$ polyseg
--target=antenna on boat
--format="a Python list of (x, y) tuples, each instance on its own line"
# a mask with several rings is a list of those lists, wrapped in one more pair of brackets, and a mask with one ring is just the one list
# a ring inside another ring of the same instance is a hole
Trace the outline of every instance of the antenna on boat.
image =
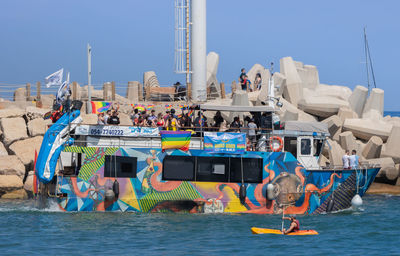
[(374, 88), (376, 88), (376, 82), (373, 67), (371, 55), (370, 53), (368, 41), (366, 31), (366, 27), (364, 27), (364, 47), (366, 62), (365, 60), (366, 66), (367, 75), (368, 93), (370, 90), (370, 86), (371, 88), (370, 81), (370, 70), (371, 72), (371, 73), (374, 85)]

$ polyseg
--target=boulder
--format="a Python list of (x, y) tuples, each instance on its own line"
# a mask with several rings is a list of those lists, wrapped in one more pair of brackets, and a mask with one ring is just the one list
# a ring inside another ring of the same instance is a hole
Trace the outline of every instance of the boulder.
[(107, 82), (103, 84), (103, 99), (106, 101), (112, 101), (112, 84), (111, 82)]
[(283, 97), (295, 106), (297, 107), (298, 101), (303, 97), (302, 92), (302, 82), (300, 77), (297, 71), (296, 66), (292, 58), (290, 57), (285, 57), (280, 60), (280, 64), (281, 72), (286, 78), (286, 84), (284, 88), (283, 89)]
[(20, 117), (24, 115), (24, 111), (22, 109), (18, 108), (9, 108), (5, 109), (0, 109), (0, 119), (5, 118), (16, 117)]
[(53, 104), (54, 104), (55, 96), (54, 94), (42, 94), (41, 97), (40, 102), (41, 100), (42, 105), (41, 107), (45, 109), (49, 109), (52, 108)]
[(331, 164), (330, 163), (329, 159), (325, 157), (325, 156), (321, 154), (319, 157), (318, 162), (319, 166), (322, 167), (327, 167)]
[(131, 126), (133, 125), (132, 121), (129, 116), (128, 114), (123, 113), (119, 113), (119, 115), (118, 115), (120, 119), (120, 125), (127, 126)]
[(374, 181), (386, 183), (395, 184), (399, 175), (399, 171), (398, 167), (396, 170), (396, 167), (392, 159), (388, 157), (384, 158), (371, 159), (366, 161), (370, 166), (377, 166), (381, 167), (381, 168)]
[(43, 136), (38, 136), (31, 138), (14, 142), (9, 148), (11, 152), (17, 156), (25, 166), (29, 165), (33, 165), (34, 161), (35, 154), (35, 150), (39, 153), (42, 141), (43, 141)]
[(317, 121), (317, 119), (313, 116), (304, 112), (304, 111), (297, 109), (294, 105), (287, 101), (283, 98), (280, 98), (280, 102), (284, 105), (281, 108), (277, 109), (278, 114), (281, 116), (283, 116), (286, 111), (290, 111), (292, 113), (297, 113), (298, 115), (298, 121), (313, 122)]
[(26, 179), (24, 184), (23, 187), (29, 194), (33, 193), (33, 179), (34, 175), (33, 172), (30, 172)]
[(52, 109), (43, 108), (39, 108), (32, 106), (27, 106), (25, 110), (25, 116), (29, 122), (29, 120), (33, 120), (39, 118), (43, 119), (43, 116), (51, 110)]
[(210, 98), (219, 98), (220, 96), (220, 91), (221, 91), (219, 83), (216, 76), (217, 74), (219, 62), (219, 55), (215, 52), (209, 52), (207, 56), (207, 75), (206, 80), (207, 78), (207, 87), (208, 93)]
[(393, 126), (382, 121), (377, 120), (365, 119), (359, 119), (353, 118), (355, 119), (346, 119), (343, 124), (343, 130), (347, 131), (351, 131), (357, 138), (365, 140), (369, 140), (372, 136), (376, 136), (380, 137), (384, 141), (386, 141), (390, 134), (392, 127)]
[(129, 81), (128, 84), (127, 91), (126, 95), (128, 100), (133, 103), (137, 103), (139, 100), (139, 87), (142, 86), (139, 81)]
[[(247, 73), (248, 78), (251, 82), (251, 86), (252, 90), (255, 90), (254, 85), (255, 78), (257, 73), (259, 73), (261, 74), (262, 82), (263, 84), (268, 85), (268, 81), (265, 76), (264, 78), (263, 75), (264, 74), (266, 69), (262, 65), (257, 63), (258, 64), (254, 64), (253, 66)], [(268, 73), (269, 75), (269, 70)], [(269, 77), (268, 78), (269, 80)]]
[(335, 168), (340, 168), (343, 166), (342, 159), (343, 156), (345, 152), (340, 146), (337, 142), (330, 139), (326, 140), (329, 144), (328, 148), (329, 152), (329, 155), (330, 167)]
[(373, 88), (371, 91), (370, 95), (366, 101), (362, 116), (364, 118), (369, 118), (373, 120), (382, 120), (383, 118), (384, 98), (384, 91), (381, 89), (377, 88)]
[(335, 85), (333, 85), (319, 84), (314, 91), (317, 96), (322, 97), (330, 97), (346, 101), (348, 101), (348, 100), (352, 93), (351, 89), (345, 86)]
[(2, 197), (1, 195), (1, 199), (28, 199), (28, 195), (26, 191), (23, 189), (19, 189), (9, 192), (5, 193)]
[(27, 132), (26, 124), (24, 119), (21, 117), (15, 117), (13, 118), (2, 118), (0, 121), (0, 125), (3, 132), (3, 137), (4, 135), (3, 142), (7, 145), (8, 145), (17, 140), (20, 140), (28, 137)]
[(358, 146), (356, 142), (356, 140), (352, 133), (349, 131), (344, 132), (339, 134), (339, 143), (344, 150), (349, 150), (350, 152), (353, 150), (358, 150)]
[[(281, 96), (283, 93), (283, 89), (286, 85), (286, 77), (282, 74), (278, 72), (274, 72), (273, 75), (274, 82), (275, 88), (275, 95), (277, 96)], [(264, 84), (264, 79), (263, 82)], [(269, 73), (269, 70), (268, 71)]]
[(0, 156), (0, 175), (15, 175), (19, 176), (23, 178), (25, 175), (25, 168), (23, 164), (19, 158), (15, 155), (10, 155), (8, 156)]
[(292, 111), (288, 109), (289, 110), (286, 110), (280, 118), (281, 122), (283, 122), (283, 123), (287, 121), (297, 121), (299, 116), (298, 112)]
[(82, 124), (96, 125), (97, 123), (98, 118), (96, 114), (87, 114), (85, 115), (81, 115), (82, 119), (83, 119)]
[(30, 121), (29, 120), (27, 126), (28, 128), (28, 132), (31, 137), (37, 136), (40, 135), (44, 135), (46, 131), (47, 124), (46, 120), (44, 120), (41, 118), (37, 118)]
[(380, 156), (383, 143), (382, 139), (380, 137), (376, 136), (372, 136), (366, 145), (362, 152), (362, 156), (367, 159), (379, 158)]
[(147, 71), (146, 73), (145, 71), (143, 78), (143, 82), (144, 88), (149, 87), (160, 87), (160, 85), (157, 77), (154, 71)]
[(352, 110), (351, 108), (345, 107), (340, 107), (338, 113), (339, 118), (340, 118), (343, 124), (345, 120), (348, 119), (358, 118), (358, 117), (357, 113)]
[(8, 155), (8, 151), (7, 150), (4, 146), (2, 142), (0, 142), (0, 156), (7, 156)]
[(337, 137), (341, 131), (342, 123), (340, 119), (337, 115), (334, 115), (330, 117), (323, 120), (322, 122), (327, 124), (328, 125), (328, 129), (332, 137), (337, 134)]
[(351, 95), (349, 99), (348, 99), (350, 106), (351, 107), (353, 111), (357, 113), (359, 117), (361, 117), (363, 112), (364, 107), (368, 94), (368, 90), (366, 87), (359, 85), (357, 85)]
[(26, 100), (26, 88), (24, 87), (22, 88), (17, 88), (14, 92), (14, 101), (17, 102), (25, 102)]
[(303, 88), (308, 88), (313, 90), (316, 89), (320, 82), (319, 80), (319, 76), (318, 71), (316, 66), (310, 65), (303, 65), (302, 67), (298, 67), (297, 70), (298, 73), (301, 79)]
[(0, 194), (11, 191), (16, 190), (23, 188), (23, 183), (22, 178), (17, 175), (0, 175)]
[(321, 96), (313, 96), (309, 90), (305, 89), (304, 91), (306, 96), (302, 99), (298, 101), (298, 107), (305, 112), (313, 115), (325, 118), (334, 115), (338, 113), (340, 107), (348, 107), (348, 102), (344, 100), (338, 99), (333, 97)]
[(393, 159), (396, 163), (400, 163), (400, 127), (398, 126), (393, 126), (392, 130), (391, 131), (386, 144), (382, 153), (383, 158), (384, 157), (392, 157)]
[[(232, 106), (249, 106), (253, 105), (249, 102), (248, 95), (246, 91), (238, 90), (233, 94), (232, 102)], [(229, 116), (229, 120), (233, 120), (233, 117), (238, 116), (243, 120), (243, 116), (247, 113), (239, 112), (230, 112)]]

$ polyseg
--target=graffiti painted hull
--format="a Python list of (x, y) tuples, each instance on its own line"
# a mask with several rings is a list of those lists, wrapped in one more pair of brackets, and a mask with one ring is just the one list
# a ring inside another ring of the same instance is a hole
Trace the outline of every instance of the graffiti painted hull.
[[(327, 208), (334, 211), (349, 208), (352, 197), (358, 192), (360, 196), (364, 194), (380, 169), (354, 170), (334, 170), (309, 171), (304, 169), (290, 153), (280, 152), (246, 152), (242, 157), (262, 159), (262, 180), (258, 183), (244, 183), (246, 190), (246, 196), (240, 201), (240, 189), (241, 183), (163, 180), (163, 159), (167, 156), (173, 155), (194, 156), (210, 156), (210, 154), (200, 150), (190, 150), (186, 153), (176, 149), (165, 152), (158, 149), (108, 148), (68, 147), (63, 151), (84, 153), (85, 157), (78, 176), (57, 176), (57, 200), (60, 208), (66, 211), (115, 211), (150, 212), (237, 213), (280, 214), (284, 209), (286, 214), (309, 214), (326, 212)], [(105, 155), (112, 155), (137, 157), (137, 175), (133, 178), (122, 178), (104, 177), (105, 164)], [(111, 189), (116, 178), (119, 184), (119, 197), (111, 200), (106, 199), (106, 192)], [(272, 200), (267, 200), (267, 186), (271, 183), (278, 187)], [(234, 158), (240, 157), (236, 155), (228, 155)], [(220, 157), (218, 154), (212, 157)]]

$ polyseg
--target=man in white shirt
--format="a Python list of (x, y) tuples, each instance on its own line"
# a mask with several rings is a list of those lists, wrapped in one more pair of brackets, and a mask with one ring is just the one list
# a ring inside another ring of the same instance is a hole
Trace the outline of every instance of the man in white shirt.
[(346, 150), (345, 153), (342, 158), (343, 166), (344, 169), (348, 169), (350, 168), (349, 155), (349, 150)]
[(357, 169), (359, 165), (359, 156), (356, 155), (356, 150), (352, 150), (352, 154), (353, 155), (349, 156), (349, 161), (351, 169)]

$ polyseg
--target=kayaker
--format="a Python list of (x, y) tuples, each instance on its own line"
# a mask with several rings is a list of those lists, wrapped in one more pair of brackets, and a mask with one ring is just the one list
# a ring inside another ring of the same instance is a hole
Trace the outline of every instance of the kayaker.
[(290, 226), (288, 230), (286, 230), (283, 228), (282, 232), (284, 233), (282, 234), (287, 234), (291, 232), (295, 232), (300, 230), (300, 224), (298, 220), (297, 220), (295, 216), (292, 216), (288, 217), (283, 217), (282, 220), (290, 220), (291, 222)]

